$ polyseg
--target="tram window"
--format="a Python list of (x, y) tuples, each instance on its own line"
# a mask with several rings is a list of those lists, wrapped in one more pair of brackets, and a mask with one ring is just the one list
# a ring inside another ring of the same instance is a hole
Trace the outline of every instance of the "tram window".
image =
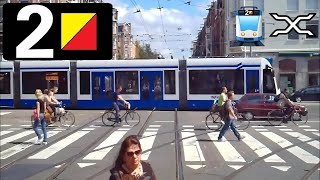
[(0, 75), (0, 94), (10, 94), (11, 89), (10, 82), (10, 72), (1, 72)]
[(165, 79), (164, 84), (165, 82), (165, 94), (174, 94), (176, 93), (175, 82), (175, 71), (173, 70), (165, 70), (164, 73)]
[(276, 93), (276, 91), (274, 79), (274, 75), (270, 69), (264, 69), (263, 72), (263, 92), (266, 93)]
[(237, 94), (244, 94), (244, 70), (190, 70), (189, 73), (189, 90), (190, 94), (220, 94), (221, 92), (221, 88), (226, 86), (228, 90), (232, 90)]
[(67, 72), (63, 71), (59, 72), (22, 72), (22, 93), (25, 94), (34, 94), (35, 90), (40, 88), (43, 92), (44, 89), (50, 89), (57, 85), (58, 89), (58, 93), (56, 94), (68, 94), (68, 79)]
[(138, 80), (138, 71), (116, 71), (115, 75), (116, 77), (116, 85), (120, 85), (122, 86), (122, 90), (121, 94), (139, 94), (138, 89), (139, 89)]
[(80, 71), (80, 94), (90, 94), (90, 72), (88, 71)]

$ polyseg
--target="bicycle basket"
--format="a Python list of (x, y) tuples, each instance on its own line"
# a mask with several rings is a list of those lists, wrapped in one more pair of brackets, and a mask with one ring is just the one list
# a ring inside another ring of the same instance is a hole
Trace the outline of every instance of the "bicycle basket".
[(56, 110), (56, 114), (61, 114), (65, 113), (65, 109), (63, 108), (57, 107)]

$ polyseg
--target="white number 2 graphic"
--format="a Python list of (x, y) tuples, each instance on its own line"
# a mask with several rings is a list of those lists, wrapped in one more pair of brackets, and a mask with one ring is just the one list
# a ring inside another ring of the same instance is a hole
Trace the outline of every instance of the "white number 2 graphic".
[(36, 13), (40, 15), (41, 19), (40, 23), (36, 29), (26, 38), (16, 47), (16, 58), (53, 58), (53, 49), (31, 49), (32, 45), (33, 46), (48, 32), (52, 25), (53, 21), (53, 16), (51, 12), (47, 7), (40, 5), (28, 5), (23, 8), (18, 12), (17, 19), (19, 21), (29, 21), (30, 15)]

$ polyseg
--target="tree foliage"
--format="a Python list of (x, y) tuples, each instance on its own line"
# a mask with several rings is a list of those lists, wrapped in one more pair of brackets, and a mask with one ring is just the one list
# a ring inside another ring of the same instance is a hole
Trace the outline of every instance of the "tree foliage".
[(137, 41), (135, 42), (136, 48), (136, 57), (134, 58), (139, 59), (157, 59), (159, 57), (159, 53), (155, 52), (157, 51), (152, 51), (150, 44), (146, 44), (140, 45), (141, 44)]

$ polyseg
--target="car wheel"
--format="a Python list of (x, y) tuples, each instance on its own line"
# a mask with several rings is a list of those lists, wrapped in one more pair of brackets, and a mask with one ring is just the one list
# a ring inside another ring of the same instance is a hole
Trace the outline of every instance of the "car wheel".
[(296, 97), (296, 102), (301, 102), (301, 97)]
[(244, 113), (244, 118), (247, 120), (252, 120), (254, 116), (253, 115), (253, 114), (249, 112), (245, 112), (247, 113)]

